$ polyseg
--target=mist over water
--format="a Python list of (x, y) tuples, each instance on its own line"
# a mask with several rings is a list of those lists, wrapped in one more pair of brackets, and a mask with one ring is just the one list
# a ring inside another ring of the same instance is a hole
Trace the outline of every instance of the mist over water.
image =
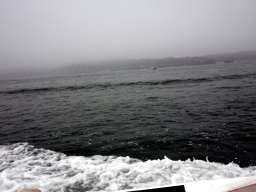
[(0, 157), (1, 164), (0, 189), (14, 191), (22, 187), (32, 187), (39, 188), (43, 191), (85, 191), (116, 190), (173, 184), (202, 180), (251, 176), (255, 175), (255, 147), (256, 97), (255, 86), (256, 68), (255, 61), (239, 62), (232, 63), (219, 63), (210, 65), (186, 66), (160, 68), (155, 70), (145, 69), (110, 71), (104, 71), (74, 75), (14, 79), (10, 80), (1, 80), (0, 95), (1, 102), (0, 135), (1, 152)]
[[(256, 72), (255, 61), (256, 40), (255, 36), (256, 24), (255, 1), (226, 0), (222, 1), (185, 1), (119, 0), (67, 1), (63, 0), (47, 1), (23, 1), (9, 0), (0, 2), (1, 19), (0, 46), (0, 191), (16, 192), (19, 188), (38, 188), (43, 192), (54, 192), (111, 191), (168, 185), (203, 180), (252, 176), (256, 174), (255, 146), (256, 100)], [(228, 64), (218, 63), (226, 60), (236, 61)], [(254, 60), (244, 62), (240, 60)]]
[(256, 28), (255, 19), (255, 1), (228, 0), (215, 2), (200, 0), (195, 2), (181, 1), (126, 0), (88, 1), (78, 0), (74, 2), (59, 0), (49, 2), (36, 0), (24, 3), (20, 1), (10, 0), (0, 2), (1, 15), (0, 50), (0, 67), (10, 68), (35, 67), (49, 68), (67, 64), (86, 62), (93, 60), (124, 59), (156, 58), (175, 57), (197, 56), (211, 54), (252, 50), (256, 50), (255, 32)]

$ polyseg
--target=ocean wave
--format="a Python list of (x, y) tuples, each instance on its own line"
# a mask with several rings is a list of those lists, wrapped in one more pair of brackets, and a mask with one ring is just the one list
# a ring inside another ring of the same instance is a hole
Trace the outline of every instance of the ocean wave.
[(26, 93), (43, 92), (47, 92), (51, 91), (58, 92), (64, 91), (85, 90), (95, 88), (109, 88), (113, 87), (114, 88), (122, 86), (140, 86), (149, 85), (147, 86), (162, 85), (180, 84), (185, 83), (199, 83), (210, 82), (219, 80), (232, 79), (239, 79), (252, 77), (256, 77), (256, 73), (251, 74), (235, 75), (217, 76), (205, 78), (199, 78), (179, 79), (169, 79), (154, 81), (145, 81), (131, 82), (111, 83), (94, 83), (86, 85), (66, 86), (55, 87), (51, 87), (31, 88), (32, 89), (27, 88), (11, 90), (4, 91), (0, 91), (0, 94), (13, 94)]
[(256, 166), (244, 168), (240, 168), (239, 165), (233, 163), (225, 164), (199, 160), (173, 161), (165, 157), (161, 160), (149, 160), (144, 162), (138, 159), (127, 157), (106, 156), (96, 155), (91, 157), (75, 156), (68, 156), (62, 153), (44, 149), (39, 149), (27, 143), (15, 143), (17, 144), (0, 145), (0, 191), (4, 191), (15, 192), (22, 188), (39, 188), (42, 192), (77, 191), (114, 191), (128, 189), (134, 189), (152, 187), (196, 181), (230, 178), (252, 176), (256, 176)]

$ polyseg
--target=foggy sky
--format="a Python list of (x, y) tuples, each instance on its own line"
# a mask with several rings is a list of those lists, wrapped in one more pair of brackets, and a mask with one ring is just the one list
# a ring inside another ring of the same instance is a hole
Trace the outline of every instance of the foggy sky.
[(52, 67), (64, 64), (83, 62), (91, 60), (112, 59), (154, 58), (196, 56), (207, 54), (252, 50), (256, 50), (256, 0), (250, 0), (71, 0), (1, 0), (0, 5), (0, 68), (29, 66)]

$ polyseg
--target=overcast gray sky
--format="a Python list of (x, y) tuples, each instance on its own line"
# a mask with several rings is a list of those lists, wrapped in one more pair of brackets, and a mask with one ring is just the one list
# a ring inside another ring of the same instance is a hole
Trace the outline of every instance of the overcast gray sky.
[(206, 54), (252, 50), (256, 50), (256, 0), (0, 0), (0, 67), (45, 66), (58, 66), (62, 64), (81, 62), (97, 59), (150, 58), (197, 56)]

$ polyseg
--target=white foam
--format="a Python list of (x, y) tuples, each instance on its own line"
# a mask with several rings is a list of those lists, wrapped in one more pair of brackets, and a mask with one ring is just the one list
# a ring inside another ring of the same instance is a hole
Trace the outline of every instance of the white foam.
[(10, 145), (0, 145), (0, 191), (15, 192), (22, 188), (39, 188), (42, 192), (65, 191), (80, 191), (77, 189), (92, 191), (114, 191), (128, 189), (153, 187), (197, 181), (230, 178), (241, 177), (256, 176), (256, 166), (252, 167), (242, 168), (235, 164), (231, 163), (227, 165), (211, 162), (199, 160), (173, 161), (165, 157), (161, 160), (151, 160), (144, 162), (137, 159), (126, 157), (104, 156), (97, 155), (92, 157), (72, 156), (67, 156), (64, 154), (48, 150), (41, 149), (37, 149), (27, 143), (19, 143)]

